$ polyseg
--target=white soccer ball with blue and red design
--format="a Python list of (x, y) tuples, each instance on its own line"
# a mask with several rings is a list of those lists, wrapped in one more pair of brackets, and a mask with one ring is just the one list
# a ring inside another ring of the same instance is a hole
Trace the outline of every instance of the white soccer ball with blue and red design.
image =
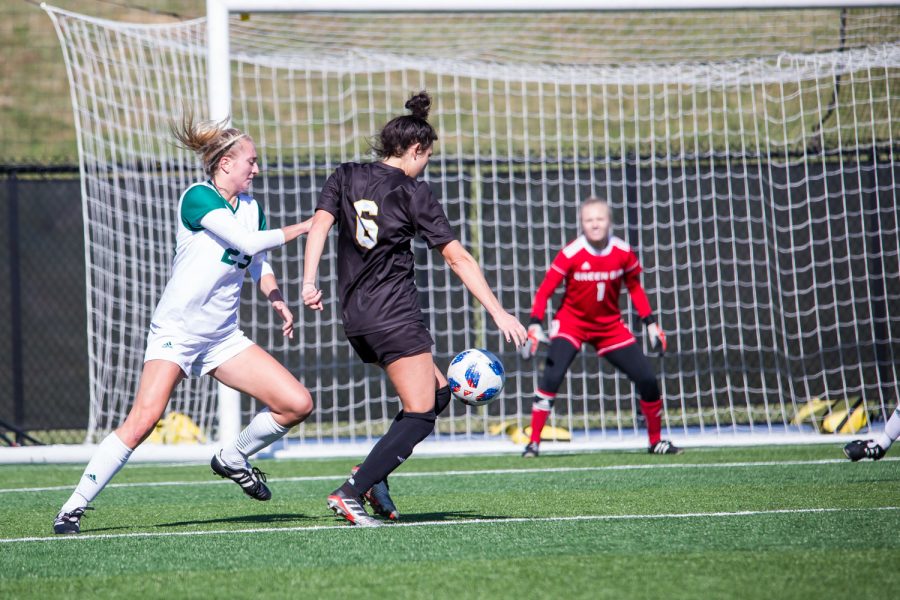
[(505, 380), (505, 373), (504, 368), (499, 358), (489, 351), (482, 349), (469, 349), (459, 353), (451, 362), (447, 374), (450, 389), (454, 396), (464, 403), (471, 406), (481, 406), (487, 404), (497, 398), (502, 390)]

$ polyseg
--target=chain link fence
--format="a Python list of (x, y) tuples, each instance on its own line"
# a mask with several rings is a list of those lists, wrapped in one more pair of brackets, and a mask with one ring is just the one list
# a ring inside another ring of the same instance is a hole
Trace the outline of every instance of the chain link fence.
[(0, 443), (28, 443), (30, 438), (45, 443), (83, 442), (88, 415), (89, 389), (86, 330), (84, 250), (81, 193), (77, 166), (0, 166), (0, 245), (7, 258), (0, 263), (0, 431)]

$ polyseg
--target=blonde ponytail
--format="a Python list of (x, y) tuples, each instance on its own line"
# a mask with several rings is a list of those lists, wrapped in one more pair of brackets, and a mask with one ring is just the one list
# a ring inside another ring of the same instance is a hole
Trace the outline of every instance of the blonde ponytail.
[(195, 122), (192, 114), (186, 112), (179, 123), (173, 123), (171, 127), (173, 135), (186, 148), (197, 154), (202, 161), (204, 171), (209, 177), (213, 177), (222, 158), (230, 153), (238, 141), (251, 138), (248, 135), (233, 127), (227, 127), (228, 118), (218, 121), (203, 121)]

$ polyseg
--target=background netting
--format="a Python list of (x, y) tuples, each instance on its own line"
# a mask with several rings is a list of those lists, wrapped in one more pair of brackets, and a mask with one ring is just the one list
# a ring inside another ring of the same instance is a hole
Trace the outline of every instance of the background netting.
[[(368, 140), (420, 88), (436, 98), (431, 119), (441, 137), (426, 175), (464, 245), (477, 257), (503, 305), (526, 321), (534, 293), (555, 253), (578, 234), (577, 207), (589, 195), (608, 197), (615, 213), (616, 233), (636, 247), (643, 264), (645, 289), (671, 344), (666, 357), (655, 358), (667, 403), (664, 425), (676, 434), (786, 431), (797, 407), (812, 397), (857, 398), (880, 417), (897, 401), (900, 348), (900, 234), (896, 193), (900, 124), (900, 9), (636, 13), (444, 14), (257, 14), (231, 17), (232, 113), (234, 124), (254, 136), (264, 171), (253, 186), (274, 227), (310, 216), (318, 190), (339, 162), (370, 159)], [(170, 273), (178, 194), (202, 175), (195, 158), (174, 145), (168, 122), (187, 108), (203, 115), (207, 98), (205, 20), (149, 26), (114, 23), (49, 9), (61, 38), (70, 74), (83, 176), (92, 393), (90, 439), (104, 435), (124, 418), (136, 388), (149, 318)], [(301, 242), (269, 254), (286, 296), (302, 321), (298, 339), (286, 344), (267, 304), (249, 284), (245, 289), (243, 329), (311, 387), (318, 409), (293, 435), (306, 440), (379, 436), (397, 409), (396, 398), (379, 370), (361, 365), (344, 338), (339, 321), (333, 243), (327, 246), (319, 279), (328, 299), (324, 314), (304, 312), (300, 300)], [(438, 438), (471, 439), (501, 422), (526, 424), (541, 361), (525, 362), (501, 342), (489, 318), (436, 256), (417, 243), (418, 283), (440, 366), (465, 347), (484, 346), (501, 355), (509, 375), (503, 399), (477, 412), (455, 403), (439, 423)], [(557, 399), (554, 421), (582, 437), (640, 436), (632, 386), (588, 351), (578, 356)], [(203, 378), (182, 384), (169, 408), (189, 414), (205, 431), (215, 435), (216, 384)], [(637, 317), (626, 300), (625, 319), (642, 336)], [(244, 418), (258, 407), (245, 398)]]

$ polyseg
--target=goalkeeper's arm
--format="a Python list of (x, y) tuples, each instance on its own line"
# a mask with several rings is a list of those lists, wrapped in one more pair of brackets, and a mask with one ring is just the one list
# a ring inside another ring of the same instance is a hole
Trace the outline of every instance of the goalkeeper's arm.
[(634, 305), (645, 326), (652, 347), (661, 353), (665, 352), (667, 348), (667, 343), (665, 333), (656, 321), (645, 291), (640, 283), (638, 274), (636, 269), (625, 275), (625, 282)]
[(530, 324), (528, 328), (528, 338), (521, 350), (522, 358), (529, 359), (535, 355), (540, 343), (545, 343), (549, 341), (542, 327), (542, 323), (548, 301), (564, 278), (563, 274), (557, 269), (551, 266), (536, 293), (531, 312)]

